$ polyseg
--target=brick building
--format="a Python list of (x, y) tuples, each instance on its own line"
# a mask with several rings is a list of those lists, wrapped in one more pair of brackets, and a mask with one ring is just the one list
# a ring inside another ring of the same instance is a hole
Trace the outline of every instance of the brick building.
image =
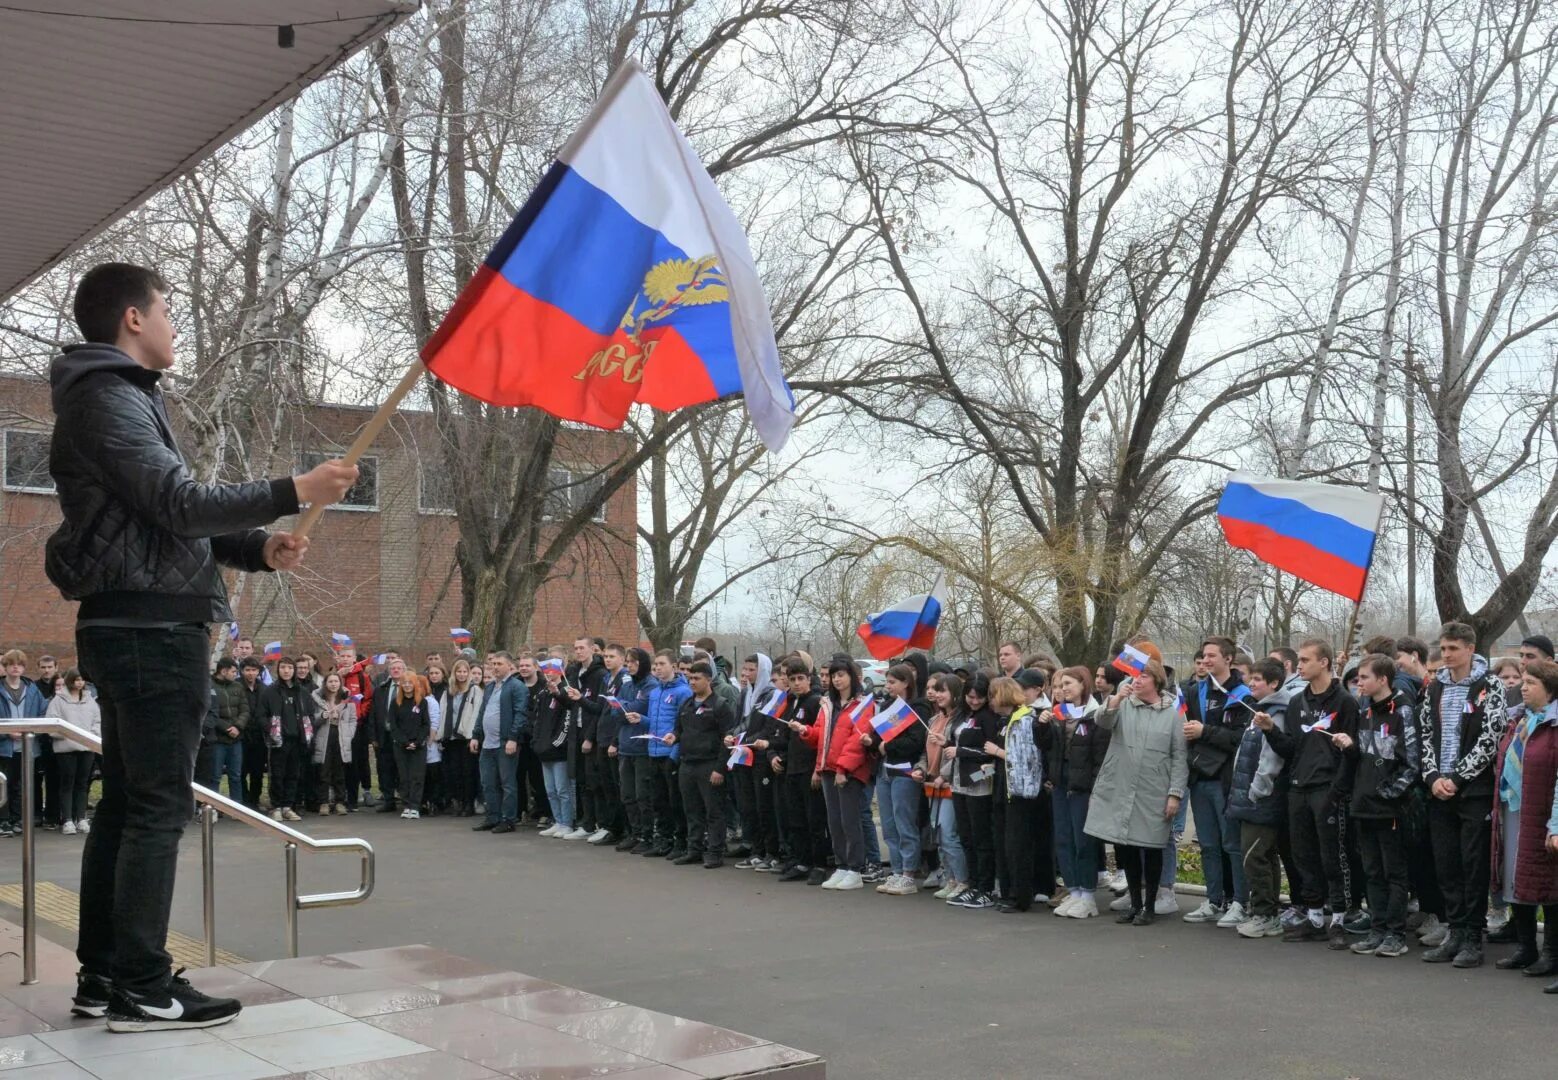
[[(340, 506), (329, 509), (313, 533), (307, 564), (297, 575), (228, 575), (240, 627), (258, 643), (281, 639), (289, 648), (322, 651), (333, 631), (351, 633), (361, 649), (398, 648), (412, 655), (449, 646), (448, 628), (460, 625), (461, 583), (454, 556), (458, 532), (441, 469), (431, 414), (403, 410), (388, 424), (362, 462), (363, 478)], [(0, 644), (72, 657), (75, 604), (63, 600), (43, 573), (43, 545), (60, 519), (47, 464), (51, 419), (47, 383), (28, 377), (0, 376), (0, 400), (5, 401), (0, 492)], [(637, 641), (635, 487), (629, 482), (608, 499), (600, 521), (577, 540), (540, 592), (529, 639), (540, 644), (570, 641), (583, 627), (621, 641)], [(369, 407), (331, 406), (311, 407), (297, 424), (308, 436), (288, 442), (304, 447), (294, 472), (345, 448), (373, 412)], [(626, 435), (566, 427), (559, 437), (554, 470), (584, 476), (622, 452)]]

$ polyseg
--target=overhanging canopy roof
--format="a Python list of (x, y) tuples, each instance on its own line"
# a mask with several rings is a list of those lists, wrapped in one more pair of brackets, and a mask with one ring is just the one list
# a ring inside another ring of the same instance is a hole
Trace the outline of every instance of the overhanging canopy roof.
[[(14, 293), (394, 23), (417, 8), (417, 3), (377, 0), (0, 0), (0, 299)], [(278, 27), (291, 26), (291, 48), (280, 47)]]

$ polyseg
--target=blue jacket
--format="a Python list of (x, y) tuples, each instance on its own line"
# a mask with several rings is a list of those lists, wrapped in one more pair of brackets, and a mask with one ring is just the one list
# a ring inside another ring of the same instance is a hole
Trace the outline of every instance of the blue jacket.
[(663, 683), (652, 679), (646, 689), (648, 697), (648, 711), (646, 715), (649, 730), (643, 733), (655, 735), (654, 739), (646, 740), (650, 756), (680, 758), (677, 747), (665, 745), (659, 738), (673, 732), (678, 712), (682, 704), (692, 696), (692, 692), (685, 678), (678, 673), (669, 683)]
[[(516, 674), (512, 674), (501, 684), (499, 706), (500, 729), (499, 734), (500, 742), (517, 741), (529, 730), (529, 689)], [(484, 701), (484, 706), (477, 718), (472, 737), (479, 745), (484, 739), (484, 723), (486, 710)], [(491, 694), (491, 684), (487, 684), (486, 691)]]
[[(47, 711), (47, 704), (35, 683), (24, 678), (21, 684), (23, 694), (19, 703), (13, 701), (8, 690), (0, 681), (0, 719), (13, 720), (43, 718)], [(0, 736), (0, 758), (10, 758), (18, 753), (18, 743), (10, 736)], [(35, 754), (38, 743), (34, 740)]]
[(625, 677), (623, 691), (617, 695), (623, 703), (623, 713), (632, 712), (646, 718), (638, 723), (630, 723), (623, 719), (613, 740), (618, 749), (619, 756), (645, 756), (650, 753), (649, 740), (632, 737), (650, 733), (647, 719), (650, 695), (661, 686), (654, 677), (646, 674), (640, 678)]

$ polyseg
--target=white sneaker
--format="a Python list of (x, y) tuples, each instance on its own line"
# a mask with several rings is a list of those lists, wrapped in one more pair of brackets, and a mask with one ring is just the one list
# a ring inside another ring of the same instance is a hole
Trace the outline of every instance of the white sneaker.
[(283, 820), (283, 814), (282, 810), (278, 808), (273, 810), (270, 815), (271, 819), (278, 822)]
[(1424, 918), (1417, 931), (1420, 941), (1445, 928), (1443, 924), (1435, 914), (1429, 914)]
[(1172, 915), (1179, 913), (1179, 905), (1173, 889), (1169, 887), (1160, 887), (1154, 903), (1154, 912), (1159, 915)]
[(1110, 873), (1108, 886), (1114, 893), (1122, 893), (1128, 891), (1128, 882), (1123, 870), (1118, 869)]
[(421, 816), (419, 810), (415, 809), (411, 809), (407, 813), (408, 818), (412, 820), (419, 820)]
[(890, 875), (877, 885), (875, 891), (885, 894), (889, 892), (898, 885), (901, 875), (895, 873)]
[(67, 820), (63, 822), (60, 832), (63, 836), (73, 836), (77, 834), (77, 828), (73, 821)]
[(294, 822), (301, 821), (301, 816), (296, 813), (291, 807), (282, 809), (282, 817), (285, 821)]
[(1240, 936), (1250, 939), (1281, 936), (1283, 932), (1283, 928), (1280, 918), (1273, 916), (1266, 917), (1252, 916), (1240, 924), (1237, 928), (1237, 932)]
[(1131, 902), (1128, 895), (1122, 895), (1114, 899), (1109, 906), (1109, 910), (1119, 912), (1130, 910), (1131, 906)]
[(962, 891), (964, 887), (962, 884), (954, 879), (949, 879), (937, 890), (933, 894), (933, 898), (944, 900)]
[(1491, 932), (1501, 929), (1508, 924), (1510, 916), (1509, 907), (1492, 908), (1487, 920), (1486, 929)]
[(915, 879), (906, 873), (897, 876), (896, 883), (889, 882), (890, 887), (886, 891), (886, 895), (908, 896), (917, 894), (919, 890)]
[(1221, 928), (1236, 928), (1248, 920), (1250, 915), (1246, 908), (1240, 903), (1236, 901), (1229, 905), (1226, 911), (1217, 922), (1217, 926)]
[(849, 872), (846, 869), (840, 868), (834, 871), (827, 880), (824, 881), (820, 887), (824, 889), (837, 889), (842, 881), (846, 878)]
[(407, 820), (411, 819), (413, 813), (409, 808), (401, 810), (400, 819)]
[(862, 873), (851, 871), (845, 871), (843, 880), (834, 888), (838, 891), (858, 890), (864, 887), (864, 879)]
[(599, 844), (609, 833), (609, 829), (603, 828), (599, 828), (589, 835), (588, 842), (592, 844)]
[(938, 869), (927, 874), (925, 878), (921, 880), (919, 887), (923, 889), (939, 889), (947, 883), (943, 871)]
[(1067, 917), (1072, 907), (1081, 900), (1081, 894), (1077, 892), (1071, 892), (1058, 906), (1053, 909), (1053, 914), (1058, 917)]
[(1047, 904), (1050, 899), (1050, 895), (1045, 893), (1039, 892), (1034, 895), (1033, 900), (1034, 904)]
[(576, 827), (560, 837), (571, 841), (586, 840), (591, 833), (581, 827)]
[(78, 834), (85, 835), (90, 832), (90, 821), (87, 819), (82, 819), (76, 823)]
[(556, 835), (557, 826), (555, 824), (540, 831), (537, 835), (543, 837), (551, 837)]
[(1065, 912), (1066, 917), (1083, 920), (1094, 917), (1099, 914), (1095, 898), (1091, 893), (1074, 899)]
[(1224, 913), (1224, 908), (1209, 901), (1205, 900), (1195, 909), (1183, 916), (1183, 921), (1189, 923), (1197, 923), (1216, 922)]

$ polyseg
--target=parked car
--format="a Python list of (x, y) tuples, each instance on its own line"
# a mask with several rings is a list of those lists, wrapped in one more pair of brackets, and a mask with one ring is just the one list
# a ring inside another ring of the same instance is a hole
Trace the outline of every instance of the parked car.
[(869, 658), (861, 659), (857, 658), (855, 662), (861, 671), (862, 685), (869, 692), (874, 692), (884, 685), (886, 672), (890, 665), (886, 662)]

